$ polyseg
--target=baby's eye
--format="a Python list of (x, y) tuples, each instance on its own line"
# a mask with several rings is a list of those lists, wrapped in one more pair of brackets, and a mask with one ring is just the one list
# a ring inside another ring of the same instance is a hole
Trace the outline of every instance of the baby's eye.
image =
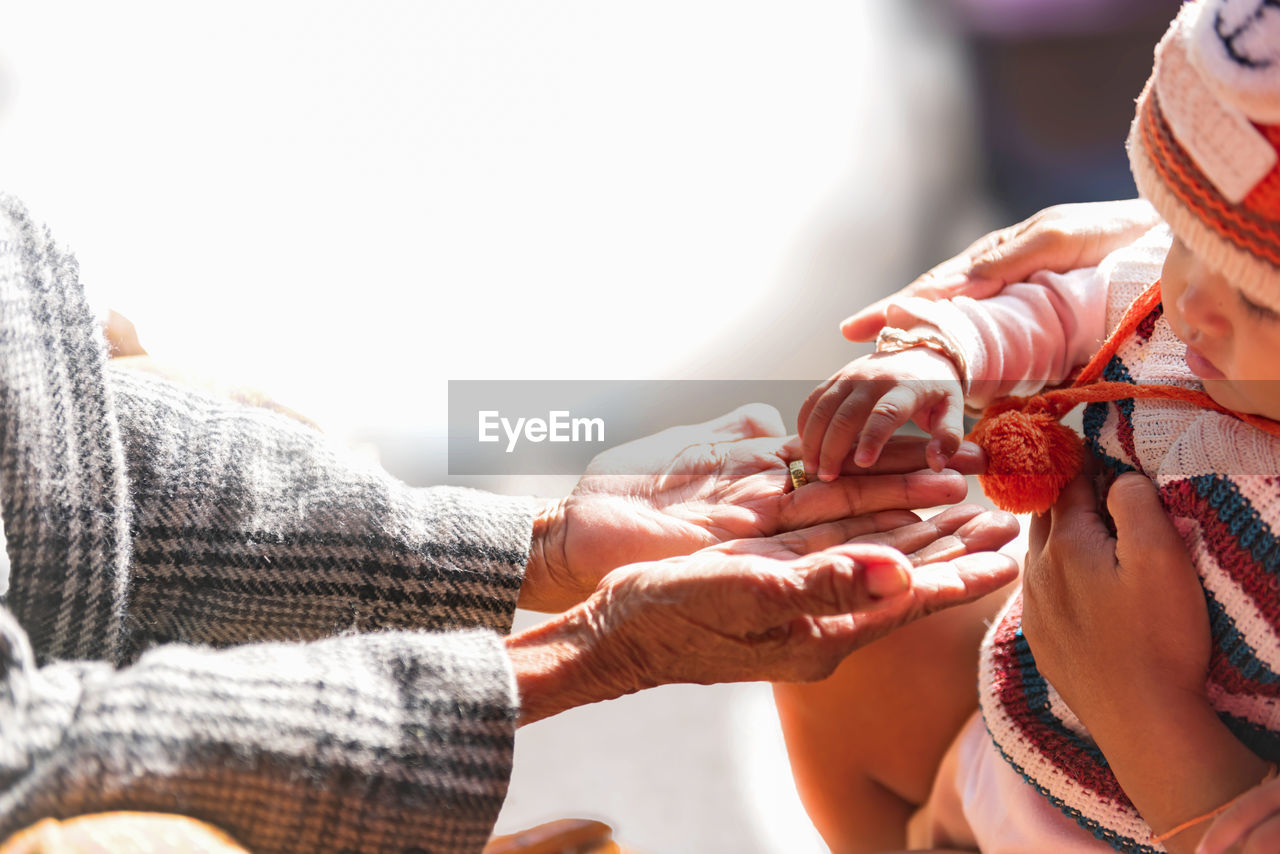
[(1237, 291), (1240, 300), (1250, 315), (1261, 320), (1272, 321), (1280, 321), (1280, 313), (1266, 306), (1261, 305), (1251, 300), (1241, 291)]

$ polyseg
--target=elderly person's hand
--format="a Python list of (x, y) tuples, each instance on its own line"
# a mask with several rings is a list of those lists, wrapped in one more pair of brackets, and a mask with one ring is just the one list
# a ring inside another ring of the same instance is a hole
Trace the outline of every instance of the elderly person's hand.
[[(1162, 507), (1154, 485), (1144, 475), (1126, 474), (1117, 479), (1107, 495), (1107, 508), (1115, 523), (1116, 537), (1109, 534), (1098, 511), (1090, 477), (1082, 475), (1069, 484), (1049, 513), (1034, 519), (1024, 577), (1022, 630), (1038, 669), (1087, 728), (1131, 801), (1156, 833), (1168, 832), (1208, 813), (1264, 777), (1265, 763), (1233, 736), (1207, 701), (1206, 686), (1210, 654), (1210, 629), (1204, 593), (1180, 535)], [(1208, 824), (1189, 825), (1164, 843), (1170, 851), (1190, 851)]]
[(906, 511), (887, 511), (760, 539), (738, 540), (713, 546), (687, 556), (628, 566), (607, 575), (591, 598), (567, 612), (506, 640), (516, 674), (523, 724), (572, 708), (662, 684), (679, 682), (708, 683), (757, 680), (796, 681), (823, 678), (852, 650), (932, 611), (974, 600), (1015, 578), (1016, 562), (993, 551), (1017, 533), (1016, 520), (1008, 514), (960, 505), (922, 522)]
[(1058, 272), (1096, 265), (1111, 251), (1131, 242), (1159, 221), (1148, 202), (1135, 200), (1057, 205), (1043, 210), (1024, 221), (982, 237), (959, 254), (929, 270), (900, 291), (865, 308), (841, 323), (842, 334), (851, 341), (872, 341), (885, 323), (885, 308), (890, 301), (906, 297), (938, 299), (966, 296), (979, 299), (994, 295), (1007, 284), (1026, 280), (1032, 274), (1043, 269)]
[(978, 447), (966, 444), (950, 463), (955, 470), (936, 474), (925, 470), (925, 439), (899, 438), (889, 444), (877, 465), (867, 469), (852, 467), (845, 473), (859, 475), (792, 489), (787, 463), (800, 457), (798, 439), (786, 437), (781, 416), (770, 405), (750, 404), (704, 424), (676, 427), (607, 451), (595, 458), (570, 496), (548, 505), (535, 524), (533, 546), (520, 596), (521, 607), (557, 612), (583, 601), (607, 573), (623, 565), (686, 554), (705, 547), (741, 538), (765, 536), (886, 509), (910, 509), (954, 503), (964, 497), (967, 487), (962, 474), (981, 471), (985, 461)]

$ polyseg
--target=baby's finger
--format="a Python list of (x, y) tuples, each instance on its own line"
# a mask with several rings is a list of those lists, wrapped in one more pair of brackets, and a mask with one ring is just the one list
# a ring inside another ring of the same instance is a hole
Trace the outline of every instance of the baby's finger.
[[(803, 441), (805, 470), (809, 472), (817, 472), (821, 478), (821, 453), (830, 424), (849, 396), (858, 384), (847, 377), (837, 376), (818, 397), (801, 429)], [(838, 465), (835, 471), (838, 475)]]
[(940, 471), (948, 465), (952, 456), (956, 454), (961, 445), (963, 434), (964, 420), (963, 399), (957, 394), (945, 394), (943, 400), (934, 407), (930, 419), (931, 423), (923, 426), (931, 432), (932, 439), (926, 450), (926, 456), (929, 467), (935, 471)]
[(871, 403), (867, 391), (852, 391), (841, 402), (827, 424), (822, 439), (817, 472), (819, 479), (826, 482), (834, 480), (839, 476), (843, 462), (852, 449), (866, 419), (866, 413)]
[(822, 437), (825, 432), (825, 423), (820, 424), (815, 421), (811, 428), (809, 423), (819, 403), (831, 387), (839, 379), (837, 375), (810, 392), (800, 409), (797, 419), (797, 429), (801, 442), (801, 457), (806, 472), (816, 472), (818, 458)]
[(803, 436), (807, 422), (821, 397), (840, 377), (837, 375), (820, 384), (811, 391), (801, 406), (797, 418), (797, 432)]
[(892, 388), (878, 400), (867, 417), (858, 441), (854, 461), (859, 466), (866, 467), (874, 463), (889, 438), (914, 415), (919, 403), (917, 390), (908, 383)]

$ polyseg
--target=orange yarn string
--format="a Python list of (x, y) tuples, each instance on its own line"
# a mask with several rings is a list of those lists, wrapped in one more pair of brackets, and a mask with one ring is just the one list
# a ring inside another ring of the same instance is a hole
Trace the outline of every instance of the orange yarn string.
[[(1099, 350), (1081, 370), (1069, 388), (1053, 390), (1030, 397), (1022, 407), (1024, 412), (1031, 413), (1047, 412), (1057, 421), (1079, 403), (1115, 400), (1133, 396), (1134, 385), (1123, 383), (1096, 383), (1106, 366), (1121, 344), (1151, 312), (1160, 301), (1160, 289), (1158, 280), (1130, 304), (1116, 329)], [(1107, 395), (1116, 394), (1123, 389), (1125, 394), (1112, 397)]]
[(1081, 386), (1093, 382), (1101, 376), (1111, 358), (1118, 350), (1122, 342), (1129, 337), (1161, 301), (1160, 280), (1157, 280), (1132, 302), (1121, 319), (1117, 327), (1098, 351), (1085, 366), (1075, 380), (1072, 386)]
[(1049, 400), (1058, 418), (1080, 403), (1111, 401), (1132, 398), (1178, 400), (1235, 417), (1274, 436), (1280, 437), (1280, 422), (1258, 415), (1237, 412), (1224, 407), (1203, 391), (1165, 385), (1136, 385), (1120, 382), (1095, 382), (1115, 353), (1161, 300), (1160, 280), (1156, 280), (1130, 306), (1117, 327), (1098, 352), (1082, 370), (1071, 387), (1047, 392), (1040, 396)]

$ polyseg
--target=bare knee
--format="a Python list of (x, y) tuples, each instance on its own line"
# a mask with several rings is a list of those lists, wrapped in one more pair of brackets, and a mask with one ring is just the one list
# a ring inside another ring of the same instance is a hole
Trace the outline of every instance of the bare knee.
[(976, 708), (978, 648), (987, 624), (1009, 593), (1005, 589), (971, 604), (935, 614), (905, 627), (851, 655), (828, 679), (816, 683), (775, 685), (775, 695), (797, 787), (813, 822), (835, 853), (879, 850), (904, 844), (906, 819), (927, 799), (938, 766), (951, 741)]

